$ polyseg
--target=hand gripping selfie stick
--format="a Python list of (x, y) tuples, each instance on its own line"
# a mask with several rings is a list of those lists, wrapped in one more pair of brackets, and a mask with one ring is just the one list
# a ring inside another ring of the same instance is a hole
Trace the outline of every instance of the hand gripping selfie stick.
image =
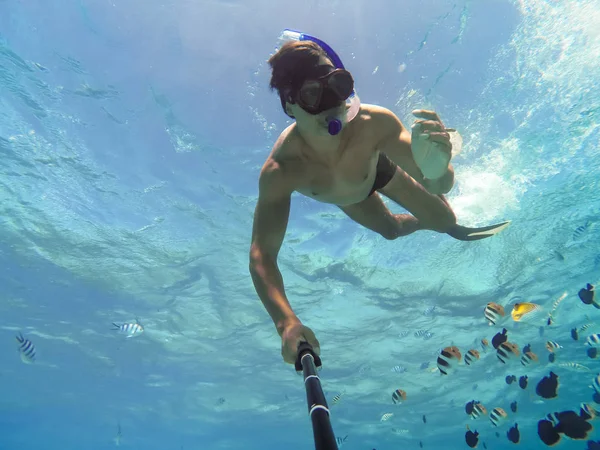
[(317, 369), (321, 369), (321, 358), (314, 353), (311, 345), (306, 342), (299, 343), (297, 358), (295, 364), (295, 368), (298, 374), (303, 374), (306, 392), (307, 396), (308, 410), (312, 423), (315, 446), (315, 450), (338, 450), (338, 448), (333, 430), (330, 422), (329, 409), (321, 387), (320, 379), (317, 374)]

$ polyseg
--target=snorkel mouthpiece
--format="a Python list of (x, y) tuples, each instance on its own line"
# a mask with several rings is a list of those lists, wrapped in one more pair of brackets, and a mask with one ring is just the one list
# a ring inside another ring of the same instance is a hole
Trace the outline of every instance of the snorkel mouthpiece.
[(329, 134), (333, 136), (338, 135), (342, 128), (342, 123), (339, 119), (335, 118), (330, 118), (332, 119), (328, 119), (328, 130)]

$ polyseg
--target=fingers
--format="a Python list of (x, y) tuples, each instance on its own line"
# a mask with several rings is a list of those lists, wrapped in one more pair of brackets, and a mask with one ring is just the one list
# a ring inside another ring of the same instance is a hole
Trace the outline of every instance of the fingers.
[(445, 132), (434, 132), (432, 133), (428, 133), (429, 139), (430, 141), (435, 142), (441, 144), (450, 151), (451, 150), (451, 146), (449, 134)]
[(414, 122), (413, 128), (417, 128), (420, 132), (429, 131), (446, 131), (442, 123), (438, 121), (430, 120), (418, 120)]
[(441, 122), (441, 121), (437, 113), (433, 111), (425, 110), (413, 110), (412, 114), (422, 119)]

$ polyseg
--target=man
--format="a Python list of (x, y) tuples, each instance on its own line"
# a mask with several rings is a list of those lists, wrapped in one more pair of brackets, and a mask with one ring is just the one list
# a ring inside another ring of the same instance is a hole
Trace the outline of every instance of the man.
[[(285, 294), (282, 276), (277, 265), (277, 258), (287, 227), (292, 192), (297, 192), (322, 202), (336, 205), (356, 222), (390, 240), (421, 230), (432, 230), (464, 240), (471, 240), (489, 236), (502, 229), (497, 226), (489, 233), (484, 232), (494, 227), (470, 229), (457, 225), (454, 213), (442, 195), (452, 189), (454, 178), (453, 168), (449, 163), (451, 146), (448, 133), (436, 112), (420, 110), (412, 112), (418, 117), (411, 134), (390, 110), (374, 105), (362, 105), (348, 122), (346, 99), (353, 93), (353, 78), (336, 59), (337, 55), (311, 40), (286, 42), (269, 60), (272, 71), (270, 87), (278, 91), (283, 110), (296, 121), (282, 132), (261, 170), (259, 181), (259, 197), (255, 211), (250, 254), (250, 270), (255, 287), (282, 340), (282, 355), (285, 362), (294, 363), (299, 342), (307, 341), (319, 355), (319, 343), (314, 334), (294, 313)], [(437, 179), (426, 179), (413, 157), (410, 141), (424, 138), (439, 145), (447, 157)], [(381, 193), (412, 214), (392, 214), (382, 201)]]

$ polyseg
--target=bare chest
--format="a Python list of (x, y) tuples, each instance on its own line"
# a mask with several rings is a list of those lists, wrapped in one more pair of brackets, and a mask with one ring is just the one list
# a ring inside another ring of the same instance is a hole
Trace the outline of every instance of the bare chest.
[(359, 139), (355, 142), (349, 143), (342, 153), (340, 158), (333, 164), (326, 164), (316, 161), (304, 161), (303, 182), (297, 190), (302, 194), (322, 202), (335, 204), (343, 206), (360, 202), (367, 197), (373, 185), (376, 173), (377, 153), (373, 143), (363, 139)]

